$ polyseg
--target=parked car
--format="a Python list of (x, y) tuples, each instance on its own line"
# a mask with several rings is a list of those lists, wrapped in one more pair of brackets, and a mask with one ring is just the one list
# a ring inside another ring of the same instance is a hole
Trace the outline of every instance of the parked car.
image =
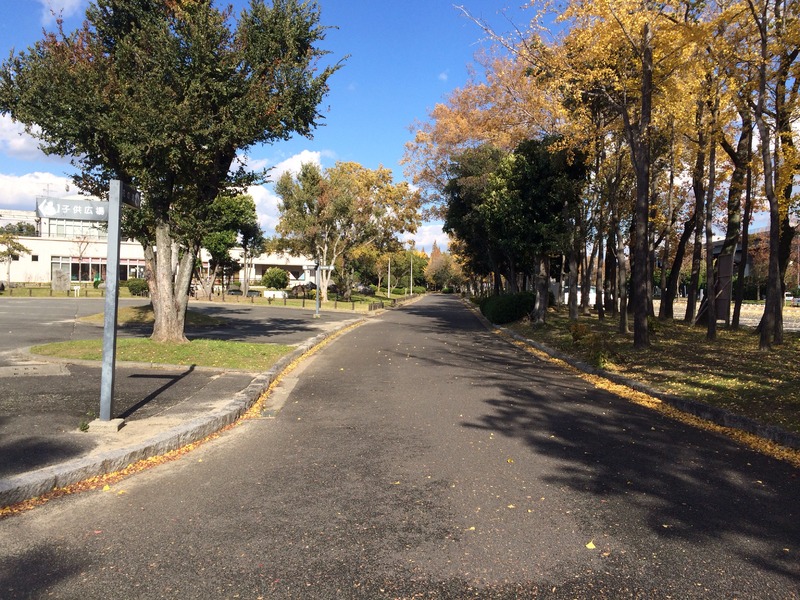
[(227, 295), (235, 296), (239, 296), (243, 295), (243, 293), (241, 289), (236, 288), (234, 289), (230, 289), (227, 291)]
[(248, 290), (246, 295), (248, 296), (246, 297), (260, 297), (262, 293), (258, 290)]

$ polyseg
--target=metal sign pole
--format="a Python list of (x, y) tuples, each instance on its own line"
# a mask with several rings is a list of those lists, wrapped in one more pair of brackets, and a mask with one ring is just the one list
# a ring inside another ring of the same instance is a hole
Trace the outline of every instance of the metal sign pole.
[(109, 199), (108, 240), (104, 321), (102, 374), (101, 379), (100, 420), (106, 422), (111, 421), (113, 414), (113, 400), (115, 368), (116, 341), (117, 333), (119, 263), (120, 241), (120, 219), (122, 192), (122, 183), (116, 179), (110, 182)]
[(109, 191), (108, 229), (105, 306), (104, 313), (103, 355), (101, 377), (100, 418), (89, 425), (99, 429), (110, 429), (119, 430), (124, 423), (124, 419), (114, 417), (114, 386), (118, 306), (120, 235), (120, 219), (122, 202), (139, 209), (142, 197), (134, 188), (127, 186), (118, 180), (111, 180)]

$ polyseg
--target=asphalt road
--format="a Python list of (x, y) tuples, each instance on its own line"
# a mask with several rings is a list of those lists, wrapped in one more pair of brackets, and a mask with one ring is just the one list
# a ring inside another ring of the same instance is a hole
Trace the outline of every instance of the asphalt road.
[(107, 491), (78, 494), (0, 522), (0, 597), (5, 598), (759, 598), (797, 598), (800, 590), (800, 471), (740, 447), (729, 440), (679, 424), (617, 398), (525, 353), (486, 330), (456, 298), (437, 296), (375, 319), (330, 343), (284, 383), (285, 405), (276, 418), (248, 421), (180, 459), (122, 481)]

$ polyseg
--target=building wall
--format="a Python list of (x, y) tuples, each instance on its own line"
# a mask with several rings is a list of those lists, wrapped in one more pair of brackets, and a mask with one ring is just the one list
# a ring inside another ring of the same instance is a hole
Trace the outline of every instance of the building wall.
[[(87, 222), (39, 218), (34, 211), (2, 211), (2, 223), (33, 222), (40, 233), (39, 237), (19, 236), (18, 241), (30, 250), (30, 254), (22, 254), (10, 263), (10, 278), (8, 273), (9, 263), (1, 265), (0, 280), (23, 284), (49, 284), (52, 280), (54, 270), (60, 269), (74, 282), (91, 282), (97, 277), (104, 280), (106, 272), (107, 242), (105, 231), (96, 227), (87, 228)], [(270, 267), (281, 267), (290, 273), (290, 286), (313, 281), (313, 273), (304, 268), (313, 262), (308, 257), (276, 254), (263, 254), (255, 259), (247, 275), (249, 281), (258, 281)], [(143, 277), (145, 264), (143, 248), (138, 242), (122, 241), (120, 247), (120, 280), (126, 280), (133, 277)], [(238, 248), (232, 251), (232, 257), (242, 263), (242, 249)], [(204, 267), (208, 267), (209, 255), (203, 251), (200, 256)], [(245, 276), (244, 268), (239, 274), (240, 282)]]

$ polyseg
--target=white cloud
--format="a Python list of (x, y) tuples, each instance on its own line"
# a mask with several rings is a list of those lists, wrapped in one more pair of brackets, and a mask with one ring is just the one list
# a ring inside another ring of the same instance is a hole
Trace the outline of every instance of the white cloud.
[(437, 245), (444, 253), (448, 248), (448, 235), (442, 231), (442, 223), (435, 222), (422, 224), (417, 230), (416, 234), (405, 234), (404, 241), (412, 239), (415, 241), (415, 249), (422, 250), (429, 254), (435, 241)]
[(41, 16), (41, 23), (44, 25), (52, 24), (58, 18), (67, 18), (77, 13), (85, 3), (84, 0), (37, 0), (42, 7)]
[(266, 184), (249, 187), (247, 193), (253, 197), (256, 207), (259, 222), (267, 237), (275, 234), (275, 230), (280, 218), (278, 207), (280, 200), (272, 188), (274, 183), (284, 172), (298, 173), (303, 163), (311, 163), (321, 166), (321, 159), (325, 152), (316, 152), (305, 150), (269, 167), (269, 161), (263, 159), (239, 158), (240, 162), (250, 169), (262, 169), (270, 167)]
[(34, 172), (20, 176), (0, 174), (0, 208), (4, 207), (9, 209), (22, 210), (35, 210), (35, 197), (44, 195), (65, 196), (67, 186), (71, 184), (71, 179), (44, 172)]
[(448, 71), (442, 71), (438, 76), (438, 80), (443, 82), (447, 82), (449, 77)]
[(270, 168), (268, 176), (268, 181), (275, 182), (286, 172), (290, 172), (294, 174), (299, 173), (302, 164), (311, 163), (321, 166), (322, 153), (305, 150), (277, 164)]
[(44, 156), (38, 147), (38, 142), (30, 135), (26, 133), (22, 124), (13, 121), (10, 116), (5, 114), (0, 116), (0, 152), (11, 157), (25, 159), (40, 159)]
[(264, 185), (248, 187), (247, 193), (254, 199), (258, 219), (262, 229), (267, 237), (274, 235), (276, 226), (279, 220), (279, 215), (278, 206), (279, 198), (270, 188)]

